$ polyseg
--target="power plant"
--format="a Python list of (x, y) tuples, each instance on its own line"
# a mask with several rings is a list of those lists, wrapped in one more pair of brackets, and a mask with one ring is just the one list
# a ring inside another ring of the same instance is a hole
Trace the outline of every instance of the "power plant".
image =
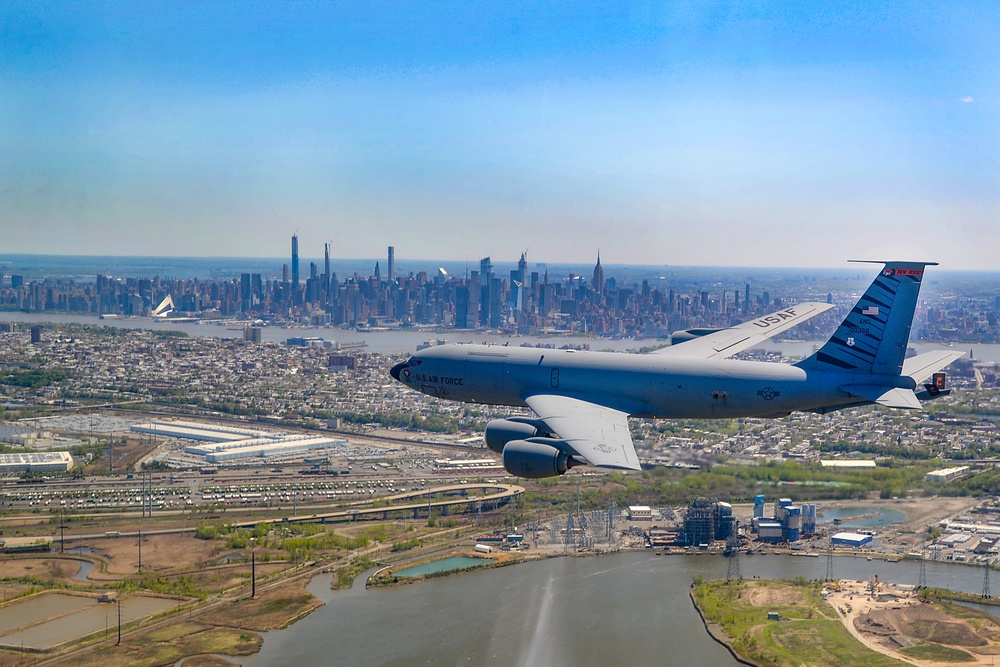
[(772, 543), (787, 542), (796, 542), (804, 535), (814, 534), (816, 530), (816, 508), (815, 504), (794, 505), (791, 498), (780, 498), (775, 501), (772, 517), (764, 517), (765, 499), (763, 494), (755, 495), (752, 525), (752, 532), (757, 534), (758, 540)]

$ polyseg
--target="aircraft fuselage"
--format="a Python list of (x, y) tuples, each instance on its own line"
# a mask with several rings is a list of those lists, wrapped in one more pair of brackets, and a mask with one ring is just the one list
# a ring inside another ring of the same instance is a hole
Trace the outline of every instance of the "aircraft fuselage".
[[(393, 369), (393, 376), (419, 392), (444, 399), (483, 404), (525, 406), (524, 398), (538, 394), (561, 394), (609, 407), (636, 417), (669, 418), (775, 417), (795, 411), (828, 411), (866, 402), (837, 387), (859, 383), (859, 374), (801, 368), (786, 364), (725, 359), (715, 360), (685, 359), (667, 356), (477, 345), (445, 345), (420, 351), (406, 364)], [(871, 374), (862, 377), (865, 384), (914, 388), (914, 381), (907, 377)]]

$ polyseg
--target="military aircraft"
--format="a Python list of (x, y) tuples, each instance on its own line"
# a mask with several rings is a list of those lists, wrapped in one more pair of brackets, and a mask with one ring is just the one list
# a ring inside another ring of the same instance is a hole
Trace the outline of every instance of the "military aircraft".
[(537, 478), (561, 475), (576, 465), (635, 470), (641, 468), (628, 427), (628, 418), (702, 418), (781, 417), (796, 411), (821, 413), (872, 403), (893, 408), (918, 409), (921, 401), (949, 393), (942, 383), (922, 384), (961, 355), (959, 351), (937, 350), (906, 358), (906, 349), (920, 285), (926, 267), (937, 263), (887, 261), (872, 283), (831, 337), (814, 354), (794, 364), (738, 360), (728, 358), (831, 307), (822, 303), (804, 303), (728, 329), (689, 331), (680, 342), (648, 355), (466, 344), (450, 344), (424, 349), (390, 370), (392, 377), (412, 388), (438, 398), (473, 403), (529, 407), (538, 418), (516, 416), (490, 421), (485, 431), (486, 446), (502, 455), (505, 470), (519, 477)]

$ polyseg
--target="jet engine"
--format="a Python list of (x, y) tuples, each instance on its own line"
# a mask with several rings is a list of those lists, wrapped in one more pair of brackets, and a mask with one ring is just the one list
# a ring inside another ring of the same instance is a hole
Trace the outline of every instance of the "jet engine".
[(503, 447), (503, 465), (508, 472), (514, 475), (527, 478), (542, 478), (562, 475), (575, 464), (572, 458), (564, 451), (548, 443), (557, 443), (561, 441), (544, 438), (534, 438), (530, 440), (517, 440), (509, 442)]
[(505, 445), (509, 442), (519, 440), (526, 440), (530, 438), (551, 436), (541, 421), (527, 418), (512, 417), (507, 419), (496, 419), (489, 422), (485, 430), (485, 440), (488, 447), (498, 453), (503, 453)]
[(679, 330), (671, 333), (670, 338), (670, 344), (675, 345), (707, 335), (722, 331), (722, 329), (702, 328), (697, 328), (693, 329)]

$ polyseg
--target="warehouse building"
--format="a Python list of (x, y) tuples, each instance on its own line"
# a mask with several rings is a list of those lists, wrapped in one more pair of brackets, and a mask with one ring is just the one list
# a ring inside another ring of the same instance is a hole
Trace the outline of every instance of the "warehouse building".
[(946, 482), (960, 477), (966, 474), (969, 470), (968, 466), (955, 467), (927, 472), (925, 476), (926, 481), (937, 482)]
[(831, 544), (834, 545), (855, 547), (856, 548), (864, 546), (872, 542), (872, 536), (858, 533), (843, 532), (835, 534), (831, 538)]
[(248, 439), (221, 443), (212, 443), (195, 445), (184, 448), (185, 453), (203, 457), (208, 463), (222, 463), (251, 458), (269, 459), (297, 453), (333, 448), (347, 444), (347, 440), (318, 436), (295, 436)]
[(69, 452), (65, 451), (57, 452), (33, 452), (0, 454), (0, 474), (41, 473), (65, 473), (73, 467), (73, 459)]
[(185, 446), (184, 453), (201, 459), (211, 464), (247, 462), (254, 459), (269, 460), (302, 453), (339, 447), (348, 444), (346, 439), (316, 435), (273, 433), (257, 429), (179, 421), (154, 421), (131, 427), (133, 432), (192, 441), (196, 444)]
[(209, 442), (228, 442), (253, 438), (265, 438), (269, 436), (268, 432), (260, 430), (221, 425), (216, 425), (182, 421), (153, 421), (132, 426), (130, 430), (136, 433), (150, 434), (155, 436)]

